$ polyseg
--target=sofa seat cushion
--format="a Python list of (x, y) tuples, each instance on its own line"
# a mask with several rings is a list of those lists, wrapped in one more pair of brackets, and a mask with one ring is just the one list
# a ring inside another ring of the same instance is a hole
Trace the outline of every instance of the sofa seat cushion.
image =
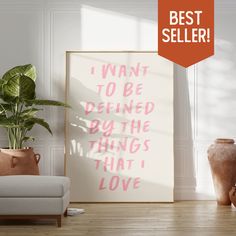
[(11, 197), (38, 197), (36, 198), (43, 197), (49, 198), (52, 197), (62, 197), (69, 191), (70, 187), (70, 181), (68, 177), (58, 176), (45, 176), (23, 175), (13, 175), (11, 176), (0, 176), (0, 198)]

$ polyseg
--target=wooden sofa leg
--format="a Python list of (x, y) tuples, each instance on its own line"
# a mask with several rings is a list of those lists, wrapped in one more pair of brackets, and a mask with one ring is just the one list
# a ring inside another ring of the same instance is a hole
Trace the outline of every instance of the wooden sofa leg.
[(57, 219), (56, 217), (57, 221), (58, 227), (61, 227), (61, 215), (59, 215), (58, 217), (57, 215)]
[(67, 214), (67, 207), (64, 213), (64, 217), (65, 217), (69, 216)]

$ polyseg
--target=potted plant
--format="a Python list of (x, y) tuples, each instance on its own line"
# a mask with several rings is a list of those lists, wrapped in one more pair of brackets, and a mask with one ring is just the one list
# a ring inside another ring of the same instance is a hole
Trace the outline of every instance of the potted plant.
[(33, 148), (24, 146), (25, 143), (30, 140), (34, 140), (34, 137), (28, 135), (29, 133), (36, 124), (45, 128), (52, 134), (49, 124), (44, 119), (37, 117), (37, 112), (43, 109), (40, 106), (47, 105), (69, 107), (66, 104), (58, 101), (37, 99), (35, 91), (36, 86), (35, 82), (36, 78), (36, 70), (34, 66), (30, 64), (26, 65), (18, 66), (11, 69), (4, 74), (0, 80), (0, 126), (4, 128), (6, 132), (9, 144), (8, 143), (8, 148), (2, 148), (0, 151), (0, 175), (25, 174), (39, 174), (38, 163), (41, 155), (34, 153)]

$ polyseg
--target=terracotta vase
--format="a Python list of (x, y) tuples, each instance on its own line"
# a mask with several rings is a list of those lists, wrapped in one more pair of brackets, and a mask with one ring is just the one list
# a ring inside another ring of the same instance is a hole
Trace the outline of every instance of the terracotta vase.
[(230, 205), (231, 201), (229, 197), (229, 192), (236, 182), (236, 146), (233, 139), (217, 139), (214, 144), (211, 145), (208, 150), (208, 159), (210, 164), (212, 175), (217, 201), (219, 205)]
[(229, 194), (230, 199), (234, 206), (235, 208), (236, 206), (236, 186), (233, 186), (230, 191)]
[(0, 149), (0, 176), (7, 175), (39, 175), (39, 169), (38, 164), (40, 159), (40, 155), (39, 154), (35, 154), (32, 148), (26, 148), (22, 149)]

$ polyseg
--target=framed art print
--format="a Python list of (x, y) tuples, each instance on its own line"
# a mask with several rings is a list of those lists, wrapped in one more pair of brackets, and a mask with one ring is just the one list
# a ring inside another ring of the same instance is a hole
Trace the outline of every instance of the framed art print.
[(173, 202), (174, 175), (173, 144), (173, 63), (159, 56), (157, 52), (103, 51), (78, 51), (66, 53), (66, 94), (67, 102), (72, 108), (66, 110), (65, 141), (65, 173), (71, 180), (71, 201), (76, 202)]

